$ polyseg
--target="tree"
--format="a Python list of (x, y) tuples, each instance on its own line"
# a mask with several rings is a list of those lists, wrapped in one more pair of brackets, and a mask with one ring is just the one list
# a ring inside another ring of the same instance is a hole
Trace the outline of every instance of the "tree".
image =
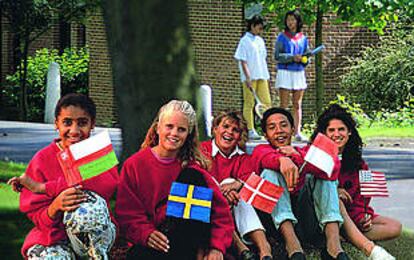
[(14, 54), (15, 60), (15, 64), (20, 73), (20, 92), (19, 96), (20, 104), (20, 120), (26, 120), (27, 116), (27, 110), (28, 106), (26, 81), (27, 77), (27, 66), (28, 52), (30, 44), (50, 29), (51, 26), (56, 23), (59, 19), (65, 21), (83, 21), (88, 13), (99, 5), (100, 0), (75, 0), (71, 1), (61, 0), (50, 1), (44, 0), (0, 0), (0, 9), (1, 15), (5, 17), (9, 22), (11, 31), (14, 36), (13, 43), (15, 47)]
[(122, 158), (124, 159), (139, 149), (140, 144), (145, 136), (147, 130), (161, 105), (173, 98), (184, 98), (188, 100), (194, 100), (195, 92), (195, 75), (192, 51), (189, 32), (187, 2), (183, 0), (171, 0), (167, 1), (155, 0), (144, 0), (140, 1), (128, 0), (105, 0), (103, 8), (114, 78), (114, 83), (119, 119), (123, 134), (123, 151)]
[[(260, 1), (250, 0), (238, 0), (246, 4), (256, 3), (260, 2), (264, 7), (264, 14), (269, 13), (275, 14), (274, 21), (282, 28), (284, 16), (287, 11), (292, 10), (299, 7), (306, 25), (311, 25), (315, 22), (315, 47), (323, 43), (322, 34), (323, 28), (322, 23), (323, 15), (329, 13), (336, 13), (338, 22), (346, 21), (349, 22), (354, 26), (364, 26), (381, 34), (386, 26), (391, 22), (397, 21), (399, 17), (414, 17), (414, 1), (410, 0), (316, 0), (264, 0)], [(316, 106), (318, 114), (322, 111), (323, 107), (324, 86), (323, 83), (322, 58), (322, 53), (316, 56), (315, 70), (316, 78)]]

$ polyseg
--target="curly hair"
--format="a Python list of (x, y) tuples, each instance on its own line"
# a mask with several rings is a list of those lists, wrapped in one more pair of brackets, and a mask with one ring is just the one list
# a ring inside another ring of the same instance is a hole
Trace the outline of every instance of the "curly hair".
[(173, 112), (180, 112), (186, 116), (188, 123), (189, 133), (184, 143), (179, 152), (177, 157), (182, 163), (183, 168), (187, 166), (191, 161), (199, 163), (202, 168), (207, 169), (210, 167), (210, 161), (201, 153), (199, 149), (198, 132), (196, 121), (196, 114), (194, 109), (189, 102), (185, 101), (177, 100), (172, 100), (166, 104), (161, 107), (157, 115), (149, 129), (146, 135), (145, 139), (141, 145), (141, 149), (149, 147), (154, 147), (158, 145), (159, 141), (159, 137), (157, 131), (158, 124), (166, 114)]
[(363, 143), (361, 138), (356, 128), (356, 122), (353, 118), (351, 114), (344, 108), (336, 104), (332, 104), (320, 115), (317, 121), (317, 126), (313, 133), (311, 137), (311, 143), (315, 139), (318, 133), (326, 134), (327, 128), (331, 120), (336, 119), (342, 121), (346, 126), (351, 134), (348, 141), (345, 145), (342, 155), (341, 168), (341, 172), (345, 172), (354, 171), (359, 169), (362, 163), (362, 149)]
[(247, 127), (247, 123), (242, 114), (242, 113), (234, 111), (227, 111), (225, 112), (220, 112), (219, 115), (214, 118), (213, 123), (212, 132), (212, 136), (214, 136), (214, 128), (218, 127), (223, 120), (228, 120), (233, 123), (234, 122), (237, 124), (240, 130), (240, 139), (238, 143), (238, 147), (244, 151), (245, 151), (246, 147), (246, 143), (248, 139), (247, 133), (248, 131)]

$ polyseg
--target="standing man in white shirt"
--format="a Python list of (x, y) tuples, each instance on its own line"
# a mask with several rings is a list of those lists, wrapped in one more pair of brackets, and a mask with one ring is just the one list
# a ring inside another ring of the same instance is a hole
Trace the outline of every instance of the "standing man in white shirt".
[(264, 40), (260, 35), (263, 32), (264, 22), (263, 18), (259, 15), (255, 15), (247, 18), (247, 28), (246, 32), (240, 40), (235, 53), (234, 57), (239, 63), (240, 75), (243, 88), (243, 115), (247, 122), (248, 132), (249, 139), (254, 140), (262, 139), (255, 130), (254, 125), (254, 117), (253, 112), (255, 99), (252, 90), (256, 91), (258, 97), (263, 104), (269, 107), (271, 106), (271, 102), (268, 79), (270, 78), (266, 60), (267, 52)]

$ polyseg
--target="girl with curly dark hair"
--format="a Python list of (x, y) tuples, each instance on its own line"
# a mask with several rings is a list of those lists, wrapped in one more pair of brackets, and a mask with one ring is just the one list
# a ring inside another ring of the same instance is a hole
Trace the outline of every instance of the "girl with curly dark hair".
[(341, 169), (339, 177), (339, 183), (338, 192), (340, 199), (341, 213), (344, 219), (343, 228), (348, 239), (371, 259), (395, 259), (384, 249), (375, 245), (371, 240), (386, 240), (398, 237), (401, 233), (401, 223), (393, 219), (375, 214), (373, 208), (369, 206), (371, 197), (364, 197), (360, 194), (359, 173), (360, 170), (368, 170), (368, 166), (362, 158), (362, 149), (363, 143), (356, 127), (356, 122), (348, 111), (337, 104), (333, 104), (320, 116), (317, 122), (317, 127), (310, 139), (316, 138), (317, 133), (322, 133), (326, 135), (338, 145), (341, 162)]

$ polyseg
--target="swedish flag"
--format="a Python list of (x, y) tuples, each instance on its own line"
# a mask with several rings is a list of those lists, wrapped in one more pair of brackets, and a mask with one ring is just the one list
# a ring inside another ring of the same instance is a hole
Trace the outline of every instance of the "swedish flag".
[(173, 182), (168, 199), (166, 215), (178, 218), (198, 220), (206, 223), (210, 223), (211, 202), (212, 204), (213, 191), (209, 188), (176, 182)]

